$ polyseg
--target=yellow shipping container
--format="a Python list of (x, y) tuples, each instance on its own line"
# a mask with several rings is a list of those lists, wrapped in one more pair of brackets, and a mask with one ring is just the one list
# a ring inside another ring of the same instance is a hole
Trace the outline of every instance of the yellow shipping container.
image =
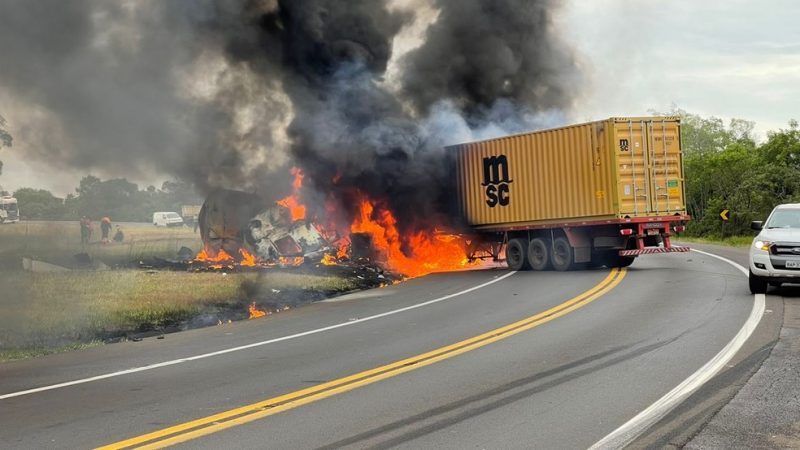
[(515, 229), (569, 223), (598, 223), (636, 218), (676, 216), (685, 215), (684, 180), (679, 117), (633, 117), (618, 118), (510, 136), (448, 147), (455, 153), (460, 208), (468, 223), (477, 229), (490, 230)]

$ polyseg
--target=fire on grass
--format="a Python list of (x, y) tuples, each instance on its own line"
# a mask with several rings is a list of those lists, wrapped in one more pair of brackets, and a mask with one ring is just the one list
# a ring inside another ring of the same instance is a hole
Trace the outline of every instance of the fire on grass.
[(206, 249), (201, 250), (195, 257), (196, 262), (207, 264), (209, 268), (216, 269), (220, 269), (224, 267), (232, 266), (236, 265), (242, 267), (255, 267), (257, 264), (257, 257), (243, 248), (239, 248), (240, 258), (237, 259), (230, 255), (223, 249), (221, 249), (213, 256), (209, 254)]
[(249, 319), (252, 319), (262, 317), (268, 315), (267, 311), (262, 310), (258, 309), (255, 302), (252, 302), (249, 306)]
[(274, 314), (283, 311), (289, 310), (291, 308), (288, 306), (284, 306), (278, 309), (272, 310), (263, 310), (258, 308), (255, 301), (249, 305), (248, 309), (249, 315), (248, 319), (253, 319), (262, 317)]
[[(291, 172), (294, 178), (291, 194), (276, 203), (284, 209), (292, 225), (302, 221), (317, 231), (328, 243), (324, 251), (316, 255), (311, 261), (326, 266), (353, 264), (364, 258), (363, 251), (354, 251), (356, 237), (361, 246), (369, 247), (369, 261), (389, 272), (411, 278), (437, 272), (459, 270), (469, 266), (463, 241), (459, 236), (435, 230), (425, 230), (403, 235), (397, 226), (398, 222), (394, 213), (382, 202), (372, 199), (357, 191), (351, 196), (356, 202), (355, 214), (349, 224), (336, 222), (336, 209), (332, 200), (326, 207), (325, 217), (318, 217), (311, 220), (307, 217), (308, 210), (301, 198), (304, 176), (302, 169), (293, 168)], [(242, 247), (235, 258), (220, 248), (215, 254), (207, 247), (196, 256), (195, 262), (211, 269), (249, 267), (294, 266), (302, 264), (305, 260), (303, 256), (281, 257), (266, 261)]]

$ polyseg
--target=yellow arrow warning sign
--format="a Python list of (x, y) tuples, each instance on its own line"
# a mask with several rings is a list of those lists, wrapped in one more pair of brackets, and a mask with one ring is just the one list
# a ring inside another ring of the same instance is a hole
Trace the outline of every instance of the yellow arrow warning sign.
[(730, 211), (727, 209), (725, 209), (721, 211), (719, 215), (723, 221), (728, 221), (729, 219), (728, 215)]

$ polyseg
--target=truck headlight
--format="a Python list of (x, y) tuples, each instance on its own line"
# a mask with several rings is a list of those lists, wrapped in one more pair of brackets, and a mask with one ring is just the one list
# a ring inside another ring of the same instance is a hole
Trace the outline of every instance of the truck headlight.
[(772, 244), (772, 242), (768, 241), (759, 240), (755, 240), (753, 244), (754, 247), (763, 251), (769, 251), (769, 248)]

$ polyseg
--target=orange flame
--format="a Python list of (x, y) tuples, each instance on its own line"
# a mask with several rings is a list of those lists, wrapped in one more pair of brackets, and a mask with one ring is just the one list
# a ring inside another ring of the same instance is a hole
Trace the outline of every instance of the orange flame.
[(359, 206), (359, 213), (350, 228), (350, 232), (367, 234), (371, 237), (373, 247), (386, 262), (389, 269), (411, 277), (418, 277), (429, 273), (461, 269), (465, 267), (468, 263), (465, 253), (457, 238), (451, 235), (441, 235), (434, 233), (419, 232), (404, 239), (400, 234), (396, 226), (397, 220), (390, 211), (384, 208), (376, 208), (375, 204), (366, 197), (362, 197)]
[[(195, 261), (209, 263), (209, 268), (214, 269), (222, 269), (224, 265), (231, 266), (236, 265), (234, 258), (223, 249), (220, 249), (215, 256), (211, 256), (207, 250), (203, 249), (195, 256)], [(242, 258), (237, 264), (244, 267), (255, 267), (258, 263), (256, 256), (243, 248), (239, 248), (239, 252)]]
[(347, 242), (343, 242), (340, 246), (337, 252), (336, 257), (338, 259), (346, 258), (348, 256), (349, 250), (348, 244)]
[(262, 317), (267, 315), (268, 313), (266, 311), (260, 310), (256, 307), (256, 303), (252, 302), (249, 307), (249, 319), (252, 319)]
[(302, 186), (304, 175), (303, 171), (296, 167), (291, 168), (291, 173), (294, 177), (294, 180), (292, 184), (292, 194), (278, 201), (277, 204), (286, 208), (290, 211), (292, 221), (303, 220), (306, 216), (306, 207), (300, 202), (300, 190)]
[(241, 266), (252, 267), (256, 266), (257, 262), (255, 255), (252, 254), (243, 248), (240, 248), (239, 252), (242, 256), (242, 259), (240, 263)]
[(216, 255), (212, 257), (205, 249), (202, 249), (195, 258), (196, 261), (215, 263), (228, 262), (233, 261), (233, 257), (228, 254), (222, 249), (219, 250)]
[(330, 254), (325, 254), (320, 262), (324, 265), (328, 265), (329, 266), (334, 265), (338, 264), (337, 263), (336, 257)]

